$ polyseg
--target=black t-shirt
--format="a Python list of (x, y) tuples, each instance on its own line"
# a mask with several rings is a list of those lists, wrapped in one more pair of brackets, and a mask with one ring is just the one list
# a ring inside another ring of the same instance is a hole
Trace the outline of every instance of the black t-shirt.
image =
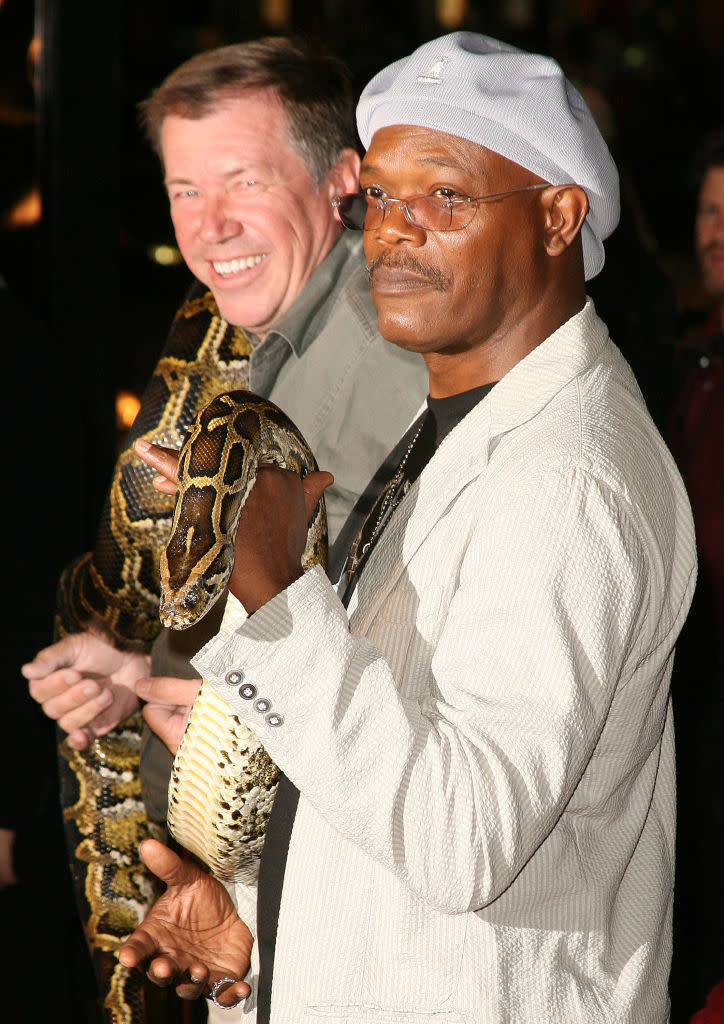
[[(488, 384), (453, 396), (434, 399), (428, 395), (427, 407), (409, 428), (378, 469), (350, 513), (330, 553), (328, 571), (331, 581), (336, 583), (339, 579), (355, 542), (360, 535), (360, 548), (369, 545), (344, 591), (343, 602), (347, 605), (365, 562), (395, 508), (450, 432), (482, 399), (494, 385)], [(371, 514), (405, 459), (404, 471), (398, 485), (398, 494), (394, 495), (385, 515)]]

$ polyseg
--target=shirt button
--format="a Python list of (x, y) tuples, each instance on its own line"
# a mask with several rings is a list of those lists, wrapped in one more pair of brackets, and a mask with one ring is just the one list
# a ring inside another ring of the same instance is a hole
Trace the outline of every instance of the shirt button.
[(254, 701), (253, 707), (256, 711), (262, 714), (264, 714), (271, 709), (271, 701), (266, 698), (261, 697)]
[(239, 695), (246, 700), (252, 700), (257, 695), (257, 687), (250, 683), (246, 683), (239, 688)]
[(271, 727), (279, 727), (284, 724), (284, 720), (281, 714), (277, 712), (271, 712), (265, 716), (265, 720), (267, 724)]
[(241, 670), (232, 670), (226, 674), (225, 681), (230, 685), (237, 686), (243, 682), (244, 674)]

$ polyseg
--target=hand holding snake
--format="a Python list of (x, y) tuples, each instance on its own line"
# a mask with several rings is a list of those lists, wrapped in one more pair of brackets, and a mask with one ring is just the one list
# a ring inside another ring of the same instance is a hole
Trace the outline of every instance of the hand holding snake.
[[(296, 473), (271, 466), (260, 467), (255, 484), (245, 503), (236, 535), (234, 565), (227, 585), (230, 591), (244, 606), (249, 615), (287, 587), (302, 575), (301, 558), (306, 543), (308, 524), (323, 492), (333, 481), (332, 475), (324, 471), (311, 472), (302, 480)], [(162, 493), (175, 494), (178, 480), (178, 452), (138, 440), (135, 447), (139, 456), (159, 474), (152, 483)]]
[[(143, 441), (135, 446), (137, 454), (160, 474), (153, 485), (165, 494), (178, 489), (170, 535), (161, 558), (161, 620), (169, 627), (184, 630), (203, 617), (227, 586), (249, 616), (288, 587), (312, 564), (326, 564), (327, 539), (323, 492), (333, 479), (330, 473), (319, 472), (313, 455), (297, 427), (272, 403), (247, 391), (222, 393), (200, 412), (190, 429), (179, 454)], [(279, 773), (260, 740), (231, 710), (225, 699), (203, 681), (176, 749), (169, 788), (168, 828), (177, 841), (207, 864), (218, 879), (255, 882)], [(172, 708), (145, 708), (146, 721), (153, 715), (163, 722), (162, 738), (172, 750), (183, 722), (183, 708), (174, 706), (175, 696), (171, 694)]]

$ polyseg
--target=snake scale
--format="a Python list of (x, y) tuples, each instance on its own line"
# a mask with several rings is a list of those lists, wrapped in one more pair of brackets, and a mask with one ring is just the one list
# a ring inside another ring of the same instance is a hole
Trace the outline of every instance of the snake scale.
[[(138, 437), (178, 449), (191, 423), (217, 394), (248, 386), (248, 363), (251, 347), (243, 331), (228, 324), (219, 314), (212, 295), (197, 281), (176, 316), (163, 351), (142, 399), (141, 409), (115, 465), (93, 550), (80, 557), (65, 570), (59, 582), (56, 638), (91, 626), (103, 632), (119, 647), (148, 651), (159, 630), (160, 560), (171, 526), (175, 498), (157, 492), (152, 485), (153, 471), (139, 460), (132, 447)], [(63, 739), (59, 744), (61, 800), (76, 900), (93, 961), (103, 1008), (103, 1024), (145, 1024), (144, 976), (119, 964), (115, 954), (127, 935), (138, 925), (155, 899), (157, 885), (137, 855), (140, 841), (160, 831), (148, 820), (141, 797), (139, 759), (142, 719), (138, 713), (106, 736), (96, 739), (87, 751), (73, 751)]]
[[(253, 485), (260, 464), (272, 464), (304, 476), (317, 469), (316, 460), (298, 429), (278, 407), (247, 390), (220, 394), (197, 417), (181, 450), (178, 466), (179, 487), (170, 536), (161, 560), (161, 619), (168, 627), (186, 629), (202, 618), (222, 593), (234, 564), (234, 540), (243, 506)], [(279, 773), (259, 741), (206, 682), (202, 683), (175, 758), (169, 790), (168, 826), (178, 842), (205, 862), (219, 879), (254, 882)], [(305, 569), (318, 562), (326, 567), (327, 541), (325, 506), (322, 496), (312, 516), (301, 561)]]

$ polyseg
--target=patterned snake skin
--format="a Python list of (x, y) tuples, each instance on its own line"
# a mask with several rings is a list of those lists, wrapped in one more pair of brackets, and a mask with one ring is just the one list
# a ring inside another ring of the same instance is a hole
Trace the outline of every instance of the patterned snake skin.
[[(171, 533), (161, 561), (161, 620), (171, 628), (185, 629), (201, 619), (223, 593), (234, 563), (234, 541), (241, 512), (262, 463), (276, 465), (304, 476), (317, 469), (315, 458), (298, 429), (275, 404), (247, 391), (234, 391), (217, 396), (195, 421), (181, 451), (178, 467), (179, 486)], [(168, 827), (179, 843), (202, 859), (221, 880), (257, 881), (259, 860), (279, 773), (257, 739), (204, 681), (194, 703), (186, 730), (175, 757), (169, 791)], [(305, 569), (316, 563), (327, 565), (327, 537), (325, 506), (322, 496), (310, 521), (302, 563)]]
[[(115, 467), (94, 549), (66, 568), (59, 585), (56, 635), (60, 637), (92, 625), (102, 630), (120, 648), (148, 650), (159, 630), (160, 558), (169, 534), (175, 498), (159, 493), (150, 485), (154, 474), (131, 450), (137, 437), (177, 449), (198, 413), (219, 393), (247, 386), (250, 345), (243, 332), (221, 319), (211, 293), (196, 282), (175, 319), (164, 351), (143, 397), (141, 409)], [(143, 974), (119, 965), (115, 954), (127, 935), (137, 927), (156, 897), (155, 881), (137, 855), (140, 841), (159, 832), (147, 818), (141, 796), (139, 762), (142, 717), (138, 713), (85, 751), (74, 751), (61, 741), (59, 753), (63, 815), (77, 901), (98, 980), (105, 1024), (144, 1024)]]

